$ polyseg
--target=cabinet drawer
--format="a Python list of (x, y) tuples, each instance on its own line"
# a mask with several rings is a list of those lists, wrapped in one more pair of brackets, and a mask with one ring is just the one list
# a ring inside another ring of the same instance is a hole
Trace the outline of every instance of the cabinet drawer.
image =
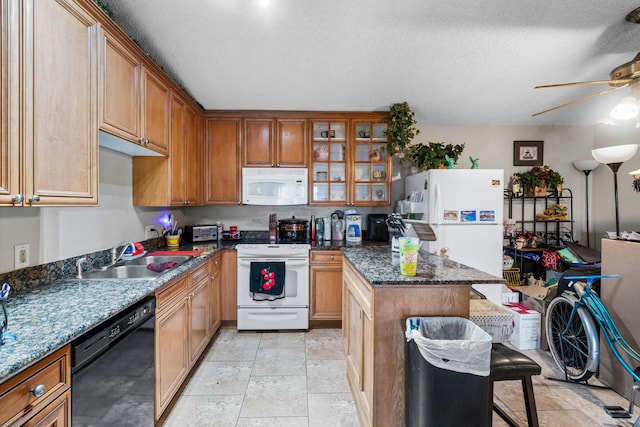
[(209, 264), (210, 263), (206, 262), (193, 269), (189, 273), (189, 280), (191, 284), (197, 283), (207, 278), (209, 274)]
[(314, 250), (310, 251), (310, 263), (333, 263), (342, 264), (342, 251)]
[(157, 309), (160, 310), (172, 305), (176, 301), (186, 299), (187, 287), (187, 281), (185, 275), (182, 275), (181, 277), (165, 286), (161, 290), (156, 293), (156, 299)]
[(0, 385), (0, 421), (1, 425), (30, 413), (34, 414), (48, 404), (66, 389), (70, 388), (70, 355), (69, 346), (66, 346)]

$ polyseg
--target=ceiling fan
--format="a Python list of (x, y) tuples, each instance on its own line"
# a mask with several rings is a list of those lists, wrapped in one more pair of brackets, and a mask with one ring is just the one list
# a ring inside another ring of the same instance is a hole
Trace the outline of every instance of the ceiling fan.
[(546, 88), (551, 88), (573, 86), (582, 86), (608, 84), (611, 88), (562, 104), (532, 115), (536, 116), (568, 106), (599, 96), (607, 94), (630, 86), (632, 93), (636, 99), (640, 99), (640, 52), (634, 58), (634, 59), (615, 68), (611, 71), (609, 80), (591, 81), (567, 83), (536, 86), (535, 89)]

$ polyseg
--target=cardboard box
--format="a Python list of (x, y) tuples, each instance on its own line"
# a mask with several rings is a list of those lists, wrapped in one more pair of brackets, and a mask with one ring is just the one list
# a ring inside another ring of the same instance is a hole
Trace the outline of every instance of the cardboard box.
[(539, 348), (540, 336), (540, 325), (541, 313), (520, 304), (513, 303), (504, 305), (505, 310), (513, 314), (513, 333), (508, 341), (517, 348), (522, 350)]
[(513, 315), (491, 301), (486, 299), (470, 299), (470, 315), (469, 319), (492, 336), (492, 342), (497, 343), (507, 343), (513, 331)]
[(526, 307), (537, 311), (541, 314), (540, 337), (540, 348), (543, 350), (548, 350), (548, 345), (546, 335), (546, 314), (549, 303), (557, 296), (557, 285), (546, 287), (532, 285), (519, 287), (518, 290), (522, 295), (521, 304)]

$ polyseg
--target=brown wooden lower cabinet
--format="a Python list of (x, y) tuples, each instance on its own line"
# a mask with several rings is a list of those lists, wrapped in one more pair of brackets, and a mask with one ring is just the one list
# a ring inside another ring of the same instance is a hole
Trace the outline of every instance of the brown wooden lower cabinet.
[[(70, 359), (70, 346), (68, 345), (41, 360), (10, 379), (0, 384), (0, 425), (43, 426), (71, 426), (70, 399), (71, 370)], [(42, 394), (38, 394), (34, 391), (37, 387), (42, 389)]]
[(189, 272), (189, 285), (187, 298), (188, 302), (189, 318), (189, 366), (193, 366), (208, 344), (210, 336), (209, 331), (210, 292), (209, 283), (209, 264), (207, 262)]
[(221, 258), (220, 254), (217, 254), (209, 260), (210, 268), (209, 293), (210, 299), (209, 322), (209, 337), (213, 337), (216, 332), (220, 328), (222, 319), (221, 314)]
[(310, 253), (310, 301), (309, 318), (311, 327), (323, 326), (340, 327), (342, 316), (342, 255), (341, 251), (320, 250), (312, 250)]
[(196, 267), (160, 289), (156, 294), (157, 303), (156, 320), (155, 365), (155, 418), (157, 421), (175, 396), (185, 379), (200, 357), (220, 325), (219, 264), (219, 255), (215, 255), (208, 261)]
[(224, 250), (220, 252), (221, 258), (221, 270), (223, 273), (221, 276), (221, 300), (222, 298), (221, 308), (222, 322), (228, 324), (236, 324), (237, 320), (237, 254), (235, 250)]
[(468, 318), (470, 285), (455, 284), (449, 285), (417, 285), (413, 286), (391, 285), (372, 285), (345, 259), (343, 263), (343, 317), (342, 332), (347, 365), (347, 377), (360, 418), (364, 426), (399, 427), (406, 425), (405, 414), (406, 387), (405, 368), (405, 318), (416, 316), (455, 316)]
[(71, 391), (67, 390), (49, 405), (46, 409), (41, 411), (35, 416), (22, 426), (26, 427), (58, 427), (71, 426)]
[(156, 315), (155, 366), (155, 418), (158, 419), (169, 404), (189, 371), (189, 340), (188, 331), (189, 319), (187, 293), (187, 277), (184, 276), (163, 287), (161, 291), (156, 293), (157, 305)]

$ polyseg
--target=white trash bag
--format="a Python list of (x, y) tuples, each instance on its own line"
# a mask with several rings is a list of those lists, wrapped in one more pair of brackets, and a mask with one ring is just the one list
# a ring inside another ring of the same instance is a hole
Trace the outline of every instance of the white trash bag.
[(492, 343), (492, 337), (473, 322), (467, 319), (455, 317), (413, 317), (406, 320), (406, 334), (407, 341), (414, 340), (423, 358), (434, 366), (439, 368), (462, 373), (467, 373), (482, 376), (488, 376), (490, 372), (490, 363)]

